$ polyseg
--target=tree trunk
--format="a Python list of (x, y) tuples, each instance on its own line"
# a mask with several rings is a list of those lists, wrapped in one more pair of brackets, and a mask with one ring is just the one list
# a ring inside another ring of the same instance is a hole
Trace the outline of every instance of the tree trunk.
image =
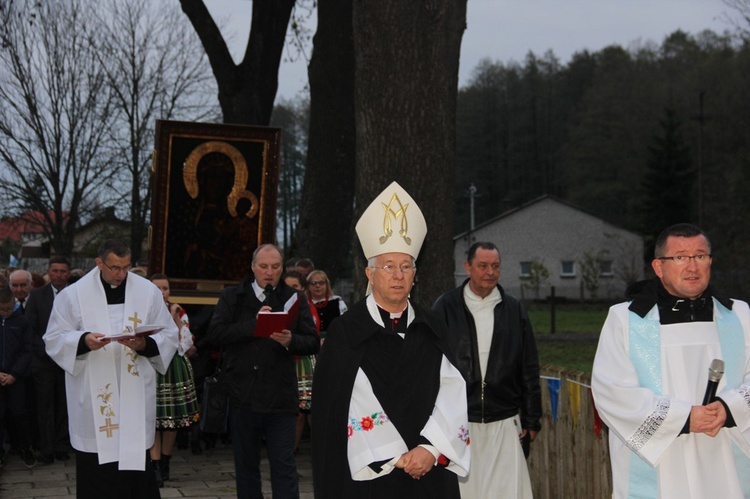
[[(355, 0), (353, 17), (356, 72), (355, 82), (356, 136), (356, 217), (360, 216), (372, 199), (394, 179), (411, 194), (425, 215), (428, 231), (418, 262), (418, 283), (412, 297), (427, 307), (442, 293), (454, 286), (453, 239), (455, 143), (456, 102), (460, 45), (466, 22), (466, 0), (381, 0), (376, 2)], [(364, 258), (358, 250), (359, 263), (355, 268), (355, 278), (363, 279)], [(362, 292), (364, 287), (361, 279), (356, 290)]]
[(313, 260), (318, 268), (323, 269), (333, 282), (347, 264), (348, 244), (342, 243), (351, 239), (352, 227), (355, 169), (354, 90), (354, 53), (352, 27), (352, 0), (320, 0), (318, 7), (318, 27), (313, 41), (314, 50), (308, 70), (311, 100), (307, 165), (301, 203), (300, 218), (295, 240), (296, 254)]
[(224, 123), (260, 125), (264, 126), (269, 124), (278, 86), (278, 74), (281, 57), (286, 37), (287, 28), (295, 0), (253, 0), (252, 5), (252, 25), (244, 60), (239, 65), (235, 64), (223, 38), (202, 0), (180, 0), (183, 10), (190, 20), (201, 41), (210, 61), (219, 89), (219, 102), (222, 110)]

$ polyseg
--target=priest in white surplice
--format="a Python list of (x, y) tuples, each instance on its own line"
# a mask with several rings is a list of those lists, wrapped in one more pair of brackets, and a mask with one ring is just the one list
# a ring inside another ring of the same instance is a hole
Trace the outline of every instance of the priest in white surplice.
[[(657, 238), (652, 266), (657, 278), (632, 285), (628, 290), (629, 301), (612, 307), (603, 328), (593, 367), (592, 388), (597, 409), (610, 430), (610, 450), (615, 498), (750, 498), (750, 310), (745, 302), (723, 298), (710, 286), (711, 246), (706, 234), (693, 224), (678, 224), (663, 231)], [(725, 373), (718, 386), (717, 399), (702, 406), (708, 379), (708, 369), (713, 359), (724, 360)]]
[[(130, 249), (122, 241), (110, 240), (101, 245), (96, 261), (97, 267), (71, 286), (66, 287), (56, 298), (44, 340), (47, 353), (66, 372), (66, 386), (71, 444), (76, 451), (77, 497), (160, 497), (154, 474), (146, 471), (146, 451), (153, 444), (156, 406), (155, 371), (165, 372), (177, 347), (177, 328), (164, 305), (160, 291), (149, 281), (129, 272), (131, 261)], [(148, 325), (163, 327), (161, 331), (149, 336), (109, 341), (104, 336), (118, 334), (127, 329)]]

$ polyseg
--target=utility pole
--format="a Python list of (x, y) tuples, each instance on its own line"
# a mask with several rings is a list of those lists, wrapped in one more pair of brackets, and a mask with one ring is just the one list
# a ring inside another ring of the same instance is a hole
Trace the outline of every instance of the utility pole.
[(470, 231), (473, 231), (475, 227), (475, 198), (482, 196), (476, 193), (478, 190), (472, 181), (468, 189), (468, 196), (470, 200)]
[(702, 180), (704, 164), (703, 166), (704, 159), (703, 154), (703, 134), (705, 118), (704, 111), (704, 102), (705, 90), (701, 90), (699, 94), (699, 141), (699, 161), (698, 172), (699, 204), (698, 223), (699, 227), (703, 227), (703, 182)]

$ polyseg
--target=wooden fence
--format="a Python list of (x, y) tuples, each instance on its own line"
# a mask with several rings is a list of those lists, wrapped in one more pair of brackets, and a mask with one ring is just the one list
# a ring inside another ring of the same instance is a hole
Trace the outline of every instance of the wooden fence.
[[(610, 498), (612, 492), (607, 429), (602, 423), (599, 435), (595, 432), (595, 414), (590, 387), (590, 374), (543, 365), (541, 383), (543, 408), (542, 429), (532, 446), (528, 462), (534, 497), (540, 499), (589, 499)], [(546, 377), (560, 379), (560, 386), (557, 398), (557, 421), (553, 420), (551, 396)]]

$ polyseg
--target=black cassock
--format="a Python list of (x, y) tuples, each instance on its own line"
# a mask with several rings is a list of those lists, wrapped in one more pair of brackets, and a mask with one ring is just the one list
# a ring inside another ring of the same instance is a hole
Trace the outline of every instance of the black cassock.
[[(371, 383), (374, 393), (409, 449), (428, 442), (419, 435), (433, 411), (440, 384), (440, 370), (443, 353), (440, 343), (442, 326), (427, 312), (413, 304), (415, 318), (409, 327), (405, 328), (406, 311), (396, 324), (390, 323), (387, 313), (380, 310), (387, 328), (382, 327), (371, 318), (365, 299), (332, 323), (317, 363), (313, 385), (312, 448), (315, 499), (356, 498), (459, 498), (457, 475), (443, 467), (437, 466), (417, 481), (397, 467), (387, 475), (368, 481), (352, 481), (347, 455), (347, 430), (349, 403), (357, 371), (361, 367)], [(405, 331), (405, 338), (401, 338), (395, 331)]]

